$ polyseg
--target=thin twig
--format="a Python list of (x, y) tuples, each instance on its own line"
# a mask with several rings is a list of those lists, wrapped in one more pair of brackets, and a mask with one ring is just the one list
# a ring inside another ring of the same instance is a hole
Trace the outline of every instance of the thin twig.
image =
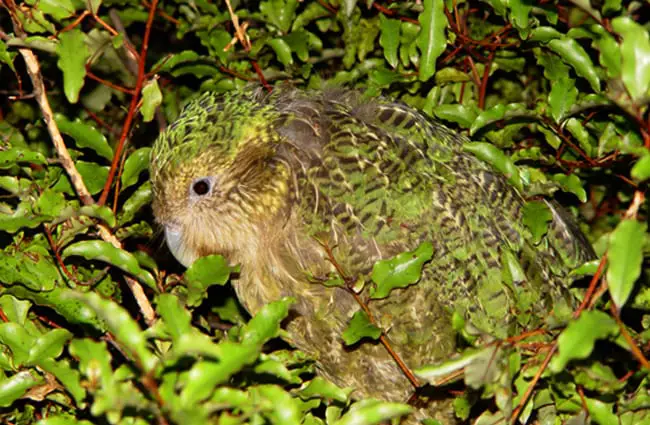
[(349, 277), (338, 263), (335, 258), (331, 249), (326, 242), (318, 241), (325, 250), (328, 257), (329, 262), (333, 265), (337, 272), (346, 284), (345, 288), (352, 296), (366, 314), (371, 324), (380, 329), (381, 333), (379, 340), (397, 364), (400, 369), (414, 387), (417, 390), (421, 385), (417, 378), (403, 361), (399, 355), (392, 347), (383, 329), (378, 324), (371, 311), (368, 306), (355, 291), (351, 288), (349, 283), (354, 280)]
[(533, 391), (536, 386), (537, 382), (540, 380), (543, 373), (546, 369), (553, 355), (557, 350), (558, 346), (557, 342), (558, 341), (554, 342), (543, 361), (539, 369), (528, 386), (518, 405), (513, 412), (510, 418), (510, 424), (515, 425), (520, 414), (522, 410), (525, 406)]
[(120, 162), (122, 153), (125, 147), (127, 137), (130, 131), (132, 122), (134, 118), (139, 100), (145, 77), (145, 63), (153, 20), (157, 6), (159, 0), (152, 0), (144, 35), (140, 54), (138, 60), (138, 71), (136, 83), (127, 115), (122, 130), (121, 136), (116, 148), (113, 160), (110, 168), (109, 173), (98, 202), (100, 205), (104, 205), (107, 199)]
[[(32, 82), (34, 92), (49, 133), (54, 145), (60, 163), (68, 175), (74, 188), (82, 202), (87, 206), (95, 203), (87, 188), (81, 176), (77, 170), (64, 142), (63, 138), (53, 117), (53, 112), (47, 98), (38, 60), (30, 48), (20, 48), (19, 50), (25, 62), (28, 73)], [(155, 318), (155, 313), (141, 286), (135, 279), (125, 276), (126, 281), (147, 323), (152, 324)], [(108, 242), (121, 249), (121, 244), (105, 225), (97, 224), (99, 233), (103, 240)], [(14, 29), (19, 36), (25, 36), (19, 23), (15, 22)]]

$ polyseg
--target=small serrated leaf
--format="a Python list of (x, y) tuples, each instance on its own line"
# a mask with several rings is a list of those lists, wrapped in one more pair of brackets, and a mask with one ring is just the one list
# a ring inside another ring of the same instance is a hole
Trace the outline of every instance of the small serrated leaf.
[(280, 324), (288, 315), (290, 306), (295, 303), (295, 298), (286, 297), (263, 306), (255, 315), (242, 329), (240, 335), (240, 339), (243, 344), (256, 345), (261, 346), (271, 339), (277, 337), (280, 330)]
[(650, 176), (650, 154), (646, 154), (637, 161), (632, 168), (631, 173), (630, 173), (632, 177), (635, 181), (640, 182), (647, 180)]
[(600, 79), (596, 70), (589, 56), (582, 46), (575, 40), (569, 37), (551, 40), (547, 45), (561, 57), (564, 62), (573, 67), (577, 74), (587, 80), (595, 92), (600, 92)]
[(420, 279), (423, 265), (433, 257), (433, 244), (430, 242), (424, 242), (412, 251), (402, 253), (392, 258), (378, 261), (374, 265), (371, 275), (371, 279), (376, 285), (370, 289), (370, 296), (373, 300), (387, 297), (394, 288), (404, 288), (415, 283)]
[(558, 123), (564, 118), (567, 113), (575, 103), (579, 92), (575, 86), (575, 82), (572, 78), (566, 77), (553, 82), (548, 98), (549, 105), (551, 106), (551, 113), (555, 121)]
[(62, 256), (64, 259), (70, 256), (81, 256), (88, 260), (95, 260), (105, 262), (121, 269), (137, 278), (151, 288), (158, 291), (155, 280), (149, 272), (141, 268), (137, 260), (132, 254), (125, 250), (116, 247), (108, 242), (97, 240), (87, 240), (75, 243), (69, 246), (63, 251)]
[(324, 398), (339, 401), (337, 402), (346, 403), (349, 399), (349, 397), (353, 390), (353, 388), (347, 388), (343, 389), (328, 381), (321, 377), (316, 377), (307, 383), (299, 392), (299, 397), (306, 399), (317, 397), (318, 398)]
[(615, 31), (623, 36), (623, 40), (620, 46), (622, 58), (622, 78), (626, 88), (635, 101), (641, 99), (649, 94), (650, 86), (650, 35), (645, 27), (631, 18), (624, 15), (624, 17), (618, 17), (612, 20), (612, 26)]
[(400, 42), (400, 35), (401, 21), (394, 19), (387, 18), (384, 14), (380, 14), (380, 35), (379, 42), (381, 47), (383, 48), (384, 56), (387, 61), (392, 68), (396, 68), (399, 63), (398, 50)]
[(133, 319), (125, 309), (111, 300), (102, 298), (101, 296), (95, 293), (83, 293), (70, 291), (68, 296), (86, 303), (100, 317), (104, 320), (110, 332), (114, 335), (115, 339), (125, 353), (129, 354), (131, 357), (144, 372), (151, 372), (157, 364), (158, 360), (154, 354), (148, 349), (145, 336), (137, 322)]
[(187, 304), (190, 306), (198, 305), (207, 295), (207, 289), (214, 285), (224, 285), (229, 279), (231, 273), (237, 271), (239, 267), (231, 267), (226, 259), (220, 255), (209, 255), (200, 258), (193, 262), (191, 266), (185, 271), (184, 280), (188, 289), (188, 297)]
[(424, 8), (418, 18), (420, 25), (420, 31), (417, 38), (417, 45), (421, 53), (419, 67), (419, 77), (421, 81), (427, 81), (435, 74), (436, 68), (436, 62), (438, 58), (446, 48), (447, 40), (445, 32), (447, 25), (447, 19), (444, 13), (444, 2), (436, 0), (424, 0), (423, 3)]
[(375, 340), (381, 336), (382, 332), (378, 327), (371, 323), (367, 314), (363, 310), (358, 310), (354, 314), (349, 322), (347, 327), (342, 334), (342, 338), (346, 346), (349, 346), (355, 344), (364, 338), (368, 338)]
[(76, 28), (59, 35), (59, 43), (56, 49), (58, 57), (57, 66), (63, 73), (64, 87), (64, 92), (69, 102), (73, 104), (77, 102), (81, 88), (83, 87), (86, 74), (86, 61), (90, 55), (89, 50), (85, 43), (85, 34)]
[(138, 149), (129, 155), (125, 161), (121, 179), (122, 191), (136, 183), (137, 183), (139, 176), (141, 172), (148, 169), (151, 151), (151, 147), (144, 147), (139, 149)]
[(365, 402), (361, 407), (354, 406), (339, 419), (334, 422), (333, 425), (373, 425), (383, 423), (392, 419), (409, 414), (414, 410), (407, 404), (384, 402), (374, 400)]
[(529, 201), (524, 206), (522, 220), (531, 232), (534, 244), (538, 244), (543, 236), (548, 232), (548, 225), (551, 221), (553, 217), (552, 211), (550, 210), (545, 202), (537, 201)]
[(559, 373), (565, 370), (567, 364), (574, 359), (583, 359), (588, 357), (594, 349), (594, 345), (597, 340), (606, 338), (616, 335), (619, 330), (615, 320), (605, 313), (597, 310), (588, 310), (582, 312), (579, 318), (571, 322), (558, 338), (558, 352), (552, 359), (550, 365), (550, 370), (554, 373)]
[(110, 161), (113, 157), (113, 151), (104, 135), (93, 126), (86, 123), (79, 118), (71, 122), (64, 114), (55, 114), (55, 121), (61, 132), (70, 136), (74, 139), (78, 147), (83, 148), (89, 148)]
[(491, 143), (481, 142), (472, 142), (464, 144), (463, 148), (464, 150), (473, 154), (479, 159), (488, 163), (505, 175), (508, 179), (510, 183), (514, 185), (517, 189), (522, 190), (523, 184), (519, 172), (519, 170), (510, 157), (506, 155), (497, 147)]
[(607, 272), (607, 279), (610, 294), (614, 303), (618, 309), (621, 309), (627, 301), (634, 287), (635, 282), (640, 276), (643, 259), (643, 248), (645, 244), (645, 236), (647, 228), (647, 224), (633, 219), (625, 219), (619, 223), (610, 236), (608, 253), (609, 265)]
[(140, 110), (143, 116), (143, 122), (150, 122), (154, 117), (155, 111), (162, 102), (162, 94), (158, 84), (157, 79), (152, 79), (146, 83), (142, 89), (142, 105)]

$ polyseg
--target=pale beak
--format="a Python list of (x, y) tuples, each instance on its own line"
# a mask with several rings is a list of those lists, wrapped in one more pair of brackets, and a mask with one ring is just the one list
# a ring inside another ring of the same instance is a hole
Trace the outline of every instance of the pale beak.
[(191, 249), (186, 246), (183, 241), (183, 237), (181, 229), (175, 226), (166, 225), (165, 228), (165, 239), (168, 247), (172, 254), (183, 266), (188, 267), (198, 258), (198, 255)]

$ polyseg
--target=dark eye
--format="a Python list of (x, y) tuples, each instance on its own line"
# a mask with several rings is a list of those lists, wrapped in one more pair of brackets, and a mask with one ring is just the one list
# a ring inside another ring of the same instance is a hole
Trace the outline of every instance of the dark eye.
[(196, 195), (201, 196), (205, 195), (210, 192), (210, 181), (207, 179), (200, 179), (193, 182), (192, 186), (192, 190)]

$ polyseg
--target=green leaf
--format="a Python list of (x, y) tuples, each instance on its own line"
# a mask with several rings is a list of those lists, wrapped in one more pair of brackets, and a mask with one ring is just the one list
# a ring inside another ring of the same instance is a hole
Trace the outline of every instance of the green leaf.
[(31, 388), (42, 383), (43, 379), (34, 372), (30, 371), (21, 371), (8, 378), (0, 380), (0, 407), (8, 407), (12, 405), (14, 401), (15, 401), (21, 397)]
[(85, 43), (85, 34), (76, 28), (59, 35), (59, 43), (55, 51), (59, 57), (57, 64), (58, 68), (63, 72), (63, 78), (64, 82), (63, 87), (66, 97), (70, 103), (77, 103), (81, 88), (83, 87), (86, 74), (85, 64), (90, 54), (89, 50)]
[(15, 367), (18, 367), (25, 363), (29, 357), (29, 351), (35, 340), (35, 335), (30, 335), (25, 327), (15, 323), (9, 322), (0, 323), (0, 343), (6, 346), (11, 350), (13, 363)]
[(58, 127), (61, 132), (70, 136), (74, 139), (78, 147), (83, 148), (89, 148), (110, 161), (113, 157), (113, 151), (104, 135), (93, 126), (83, 122), (79, 117), (73, 121), (69, 121), (65, 115), (61, 114), (55, 114), (54, 118)]
[(111, 357), (107, 349), (105, 341), (97, 342), (87, 339), (74, 339), (69, 346), (70, 354), (79, 361), (79, 369), (85, 376), (95, 380), (99, 380), (104, 387), (109, 386), (113, 379), (113, 371), (111, 367)]
[(635, 282), (640, 276), (643, 259), (643, 249), (645, 242), (645, 233), (647, 229), (647, 224), (633, 219), (625, 219), (619, 223), (610, 236), (608, 253), (609, 265), (607, 272), (608, 285), (610, 294), (614, 303), (618, 309), (621, 309), (627, 301), (634, 287)]
[(271, 339), (276, 337), (280, 330), (281, 321), (285, 319), (289, 312), (289, 307), (296, 302), (294, 298), (286, 297), (263, 306), (247, 324), (241, 329), (240, 339), (243, 344), (249, 344), (261, 346)]
[(72, 339), (72, 333), (65, 329), (54, 329), (36, 338), (29, 350), (29, 355), (27, 361), (28, 364), (39, 364), (39, 361), (45, 358), (49, 358), (56, 359), (61, 353), (65, 344)]
[(42, 11), (42, 12), (51, 16), (58, 21), (67, 18), (71, 16), (75, 13), (75, 8), (71, 0), (30, 0), (26, 3), (36, 6), (38, 10)]
[(70, 366), (70, 362), (67, 360), (56, 361), (50, 358), (46, 358), (38, 360), (38, 367), (43, 370), (55, 376), (57, 379), (73, 397), (75, 401), (78, 405), (82, 403), (86, 395), (86, 391), (81, 382), (81, 376), (78, 370)]
[(570, 117), (566, 122), (565, 126), (568, 131), (578, 140), (580, 146), (584, 151), (586, 155), (591, 156), (593, 155), (594, 146), (592, 145), (588, 131), (586, 130), (581, 121), (574, 117)]
[(108, 177), (109, 167), (99, 165), (93, 162), (75, 161), (75, 165), (78, 171), (87, 187), (87, 188), (91, 195), (95, 195), (102, 191), (104, 185)]
[(214, 285), (223, 285), (228, 282), (231, 273), (239, 270), (239, 267), (231, 267), (225, 258), (219, 255), (209, 255), (197, 259), (186, 271), (184, 275), (184, 280), (188, 289), (188, 297), (187, 304), (190, 306), (196, 306), (204, 299), (208, 288)]
[(343, 389), (328, 381), (321, 377), (316, 377), (307, 383), (299, 392), (300, 397), (304, 399), (317, 398), (324, 398), (337, 401), (345, 404), (349, 399), (350, 395), (354, 389), (352, 388), (347, 388)]
[(529, 15), (532, 9), (533, 3), (529, 0), (509, 0), (507, 3), (511, 11), (511, 21), (515, 27), (519, 32), (521, 37), (523, 38), (527, 37), (529, 33), (530, 23)]
[(399, 63), (398, 50), (400, 39), (400, 35), (401, 21), (387, 18), (384, 14), (380, 14), (380, 32), (381, 30), (379, 41), (381, 47), (383, 48), (384, 56), (387, 61), (392, 68), (396, 68)]
[(621, 77), (622, 58), (621, 49), (619, 44), (613, 36), (603, 28), (598, 25), (594, 27), (594, 32), (598, 33), (598, 38), (594, 40), (593, 44), (599, 51), (599, 61), (606, 71), (608, 77), (613, 79)]
[(647, 180), (650, 176), (650, 155), (646, 154), (637, 161), (632, 168), (631, 173), (632, 178), (637, 182), (641, 182)]
[(46, 158), (39, 152), (32, 151), (21, 148), (10, 148), (5, 150), (0, 150), (0, 169), (6, 169), (14, 166), (18, 163), (22, 162), (45, 165), (47, 162)]
[(7, 50), (7, 46), (4, 41), (0, 40), (0, 62), (8, 65), (11, 70), (15, 73), (16, 71), (13, 61), (16, 56), (16, 52), (10, 52)]
[(226, 382), (231, 376), (240, 371), (247, 365), (252, 364), (257, 358), (260, 352), (259, 346), (253, 345), (246, 345), (238, 344), (227, 341), (219, 344), (218, 348), (220, 353), (218, 362), (205, 360), (195, 363), (190, 370), (187, 377), (187, 384), (180, 393), (180, 400), (181, 405), (189, 407), (194, 406), (197, 402), (209, 397), (216, 387), (218, 385)]
[(352, 317), (347, 327), (342, 334), (342, 339), (347, 346), (355, 344), (364, 338), (368, 338), (375, 340), (381, 336), (382, 332), (378, 327), (371, 323), (367, 314), (361, 310), (357, 310)]
[(295, 16), (295, 12), (298, 6), (298, 0), (270, 0), (268, 1), (264, 1), (260, 3), (260, 10), (270, 23), (274, 25), (283, 33), (288, 33)]
[(261, 385), (251, 389), (252, 397), (265, 399), (269, 401), (272, 407), (270, 411), (264, 414), (270, 419), (271, 424), (276, 425), (301, 425), (301, 419), (300, 409), (296, 400), (290, 394), (280, 387), (275, 385)]
[(92, 423), (86, 420), (80, 420), (68, 415), (52, 415), (37, 422), (36, 425), (93, 425)]
[(160, 294), (157, 298), (157, 306), (156, 310), (160, 315), (165, 323), (165, 327), (171, 336), (173, 341), (178, 341), (183, 335), (192, 333), (193, 331), (191, 324), (191, 317), (188, 311), (182, 307), (178, 298), (171, 294)]
[(600, 92), (600, 80), (593, 64), (589, 56), (582, 46), (572, 38), (566, 37), (565, 38), (552, 40), (547, 45), (561, 57), (564, 62), (573, 67), (577, 74), (587, 80), (595, 92)]
[(132, 221), (135, 217), (138, 211), (139, 211), (144, 207), (150, 204), (153, 196), (152, 192), (151, 181), (146, 181), (145, 183), (138, 187), (136, 191), (131, 195), (123, 205), (118, 218), (118, 224), (122, 226)]
[[(406, 404), (384, 402), (373, 400), (367, 400), (369, 401), (356, 403), (348, 412), (335, 422), (332, 425), (370, 425), (379, 424), (386, 421), (409, 414), (414, 410)], [(359, 407), (355, 406), (362, 405)]]
[(551, 40), (556, 39), (563, 37), (563, 34), (553, 27), (544, 26), (535, 28), (531, 31), (530, 35), (527, 40), (529, 42), (539, 42), (546, 43)]
[(551, 107), (551, 113), (556, 122), (559, 123), (575, 103), (578, 95), (578, 90), (575, 86), (575, 80), (568, 77), (566, 77), (553, 82), (551, 90), (548, 97), (548, 101)]
[(559, 183), (563, 191), (570, 193), (572, 193), (577, 196), (579, 200), (583, 203), (587, 201), (587, 194), (579, 177), (575, 174), (566, 175), (561, 173), (559, 173), (552, 176), (553, 181)]
[(142, 112), (144, 122), (150, 122), (154, 117), (156, 110), (162, 102), (162, 94), (158, 85), (157, 79), (152, 79), (146, 83), (142, 89), (142, 101), (141, 114)]
[(149, 272), (141, 268), (137, 260), (132, 254), (125, 250), (114, 247), (111, 243), (99, 240), (87, 240), (75, 243), (69, 246), (63, 251), (62, 256), (64, 259), (70, 256), (81, 256), (88, 260), (95, 260), (104, 262), (112, 265), (134, 276), (151, 288), (157, 291), (156, 281)]
[(276, 54), (278, 59), (285, 67), (293, 64), (292, 50), (290, 46), (284, 39), (280, 38), (275, 38), (267, 42), (270, 47), (274, 50)]
[(589, 414), (593, 421), (600, 425), (619, 425), (621, 422), (618, 416), (613, 411), (614, 407), (614, 403), (606, 403), (598, 399), (585, 397), (585, 401)]
[(626, 88), (635, 102), (649, 95), (650, 85), (650, 34), (646, 28), (628, 17), (625, 16), (612, 19), (612, 28), (623, 37), (623, 41), (620, 46), (622, 57), (622, 78)]
[(486, 351), (492, 352), (493, 350), (490, 346), (482, 349), (466, 349), (461, 354), (439, 364), (423, 366), (413, 371), (417, 377), (426, 381), (430, 384), (436, 386), (444, 382), (448, 382), (450, 377), (458, 376), (458, 372), (484, 357)]
[(510, 183), (514, 185), (517, 189), (522, 190), (523, 184), (518, 169), (510, 157), (506, 155), (497, 147), (491, 143), (481, 142), (471, 142), (465, 144), (463, 147), (464, 150), (473, 154), (481, 160), (486, 162), (505, 175), (508, 179)]
[(548, 207), (545, 202), (539, 201), (529, 201), (524, 205), (522, 218), (523, 222), (528, 228), (531, 231), (534, 244), (538, 244), (543, 236), (548, 232), (548, 225), (551, 221), (553, 217), (552, 211)]
[(2, 295), (0, 298), (0, 308), (4, 313), (10, 322), (14, 322), (20, 325), (24, 325), (27, 318), (27, 315), (32, 304), (32, 302), (20, 300), (13, 296), (9, 295)]
[(470, 128), (476, 119), (477, 116), (474, 108), (459, 104), (442, 104), (434, 107), (433, 112), (438, 118), (448, 121), (457, 123), (464, 128)]
[(445, 32), (447, 21), (444, 11), (444, 2), (440, 0), (423, 0), (424, 9), (420, 14), (418, 18), (420, 25), (420, 31), (417, 38), (417, 45), (421, 53), (419, 67), (419, 77), (421, 81), (427, 81), (435, 74), (437, 58), (445, 51), (447, 39)]
[(144, 334), (137, 323), (129, 314), (125, 309), (113, 301), (106, 299), (95, 293), (82, 293), (70, 291), (70, 297), (77, 299), (85, 303), (96, 312), (96, 314), (104, 320), (110, 332), (114, 335), (115, 339), (123, 351), (130, 355), (131, 359), (145, 372), (151, 372), (158, 363), (158, 359), (154, 355), (147, 347), (146, 339)]
[(618, 326), (614, 319), (605, 313), (597, 310), (587, 310), (582, 312), (579, 318), (571, 322), (558, 338), (558, 352), (552, 359), (550, 363), (550, 370), (554, 373), (558, 373), (563, 372), (570, 361), (576, 359), (585, 359), (590, 355), (594, 348), (595, 342), (599, 339), (604, 339), (618, 334), (619, 330)]
[(470, 135), (473, 136), (484, 127), (488, 125), (508, 118), (522, 115), (526, 109), (525, 105), (519, 103), (507, 104), (509, 105), (499, 104), (494, 106), (481, 112), (476, 118), (470, 128)]
[(415, 283), (420, 279), (423, 265), (433, 257), (433, 246), (431, 242), (424, 242), (414, 250), (402, 253), (390, 259), (377, 261), (374, 265), (371, 275), (371, 279), (377, 285), (370, 289), (370, 296), (373, 300), (387, 297), (394, 288), (404, 288)]

